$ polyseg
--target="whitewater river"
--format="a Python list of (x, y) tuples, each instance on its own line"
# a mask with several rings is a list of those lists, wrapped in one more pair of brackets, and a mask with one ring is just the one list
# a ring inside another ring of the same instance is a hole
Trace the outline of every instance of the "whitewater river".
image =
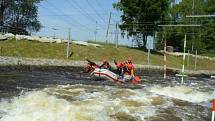
[(211, 108), (212, 94), (214, 86), (214, 80), (208, 78), (190, 77), (186, 79), (184, 86), (179, 85), (180, 79), (173, 76), (164, 81), (161, 76), (140, 76), (143, 80), (142, 85), (146, 86), (118, 86), (109, 82), (99, 82), (90, 80), (87, 76), (72, 72), (46, 72), (42, 71), (22, 72), (15, 72), (0, 72), (0, 121), (210, 121), (211, 113)]

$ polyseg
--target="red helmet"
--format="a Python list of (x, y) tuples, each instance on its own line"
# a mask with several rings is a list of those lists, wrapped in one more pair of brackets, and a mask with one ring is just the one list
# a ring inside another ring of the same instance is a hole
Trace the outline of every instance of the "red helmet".
[(104, 58), (102, 62), (104, 63), (107, 63), (107, 60), (105, 59)]

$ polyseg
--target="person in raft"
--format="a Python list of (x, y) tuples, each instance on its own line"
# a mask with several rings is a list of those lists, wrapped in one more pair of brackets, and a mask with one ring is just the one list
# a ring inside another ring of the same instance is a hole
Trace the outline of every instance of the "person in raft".
[(125, 65), (125, 69), (123, 81), (132, 81), (134, 78), (134, 67), (131, 59), (130, 57), (127, 61), (126, 63), (125, 61), (124, 67)]
[(88, 62), (86, 66), (87, 67), (85, 67), (83, 72), (86, 73), (88, 73), (92, 71), (96, 68), (99, 68), (99, 66), (93, 62), (88, 59), (86, 59)]
[(116, 66), (118, 75), (119, 75), (119, 79), (124, 82), (131, 81), (134, 79), (134, 66), (133, 66), (131, 58), (129, 58), (128, 61), (123, 62), (125, 63), (120, 62), (116, 62), (116, 60), (114, 60), (114, 62)]
[(116, 66), (117, 70), (116, 71), (119, 76), (120, 79), (123, 79), (124, 75), (124, 64), (121, 62), (116, 62), (115, 58), (114, 61), (114, 62)]
[(99, 67), (102, 69), (106, 69), (111, 70), (111, 67), (109, 63), (105, 58), (103, 61), (103, 64)]

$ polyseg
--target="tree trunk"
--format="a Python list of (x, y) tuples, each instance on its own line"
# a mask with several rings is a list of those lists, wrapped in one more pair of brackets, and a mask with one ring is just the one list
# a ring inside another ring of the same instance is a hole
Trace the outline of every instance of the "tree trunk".
[(3, 1), (1, 1), (0, 4), (0, 26), (3, 26), (3, 17), (4, 19), (3, 14), (4, 10)]
[(147, 36), (147, 34), (143, 34), (143, 47), (142, 48), (146, 49)]

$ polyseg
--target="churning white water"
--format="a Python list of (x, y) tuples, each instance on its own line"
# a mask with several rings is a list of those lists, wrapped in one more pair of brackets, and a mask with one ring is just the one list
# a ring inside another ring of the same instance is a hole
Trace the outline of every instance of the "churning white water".
[(211, 92), (201, 92), (194, 89), (190, 87), (186, 86), (167, 87), (163, 87), (155, 86), (150, 89), (150, 92), (161, 95), (182, 100), (195, 103), (198, 103), (210, 100), (214, 97), (211, 96), (213, 96)]
[[(211, 92), (201, 92), (189, 87), (184, 86), (168, 87), (162, 87), (156, 86), (143, 89), (125, 89), (107, 86), (67, 85), (65, 86), (61, 86), (46, 88), (41, 90), (37, 90), (24, 93), (19, 96), (12, 99), (2, 100), (0, 103), (0, 112), (1, 116), (0, 121), (119, 121), (131, 120), (154, 121), (160, 117), (164, 118), (168, 116), (170, 117), (170, 120), (178, 119), (184, 120), (188, 120), (185, 115), (178, 113), (177, 110), (181, 110), (173, 106), (177, 105), (170, 99), (177, 99), (190, 102), (197, 104), (204, 101), (208, 102), (211, 98)], [(169, 112), (173, 112), (172, 115), (168, 114)]]

